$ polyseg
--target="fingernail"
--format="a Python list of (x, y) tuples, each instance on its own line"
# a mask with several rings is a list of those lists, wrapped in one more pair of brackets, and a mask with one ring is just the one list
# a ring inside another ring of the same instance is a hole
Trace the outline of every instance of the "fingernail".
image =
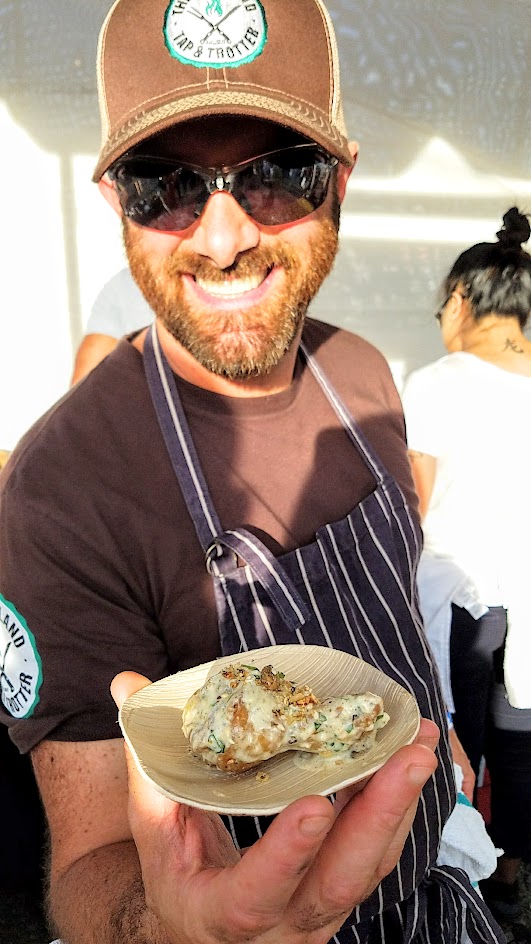
[(300, 823), (300, 831), (306, 836), (315, 838), (329, 830), (332, 824), (329, 817), (319, 816), (303, 818)]
[(432, 774), (432, 770), (425, 767), (412, 765), (408, 769), (408, 776), (412, 784), (421, 788), (427, 781)]

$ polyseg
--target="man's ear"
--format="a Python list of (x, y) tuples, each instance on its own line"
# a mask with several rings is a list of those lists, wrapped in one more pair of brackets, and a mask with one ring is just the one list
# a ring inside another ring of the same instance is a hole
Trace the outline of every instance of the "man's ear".
[(353, 159), (353, 165), (350, 167), (340, 163), (338, 167), (337, 190), (340, 203), (344, 201), (348, 180), (357, 161), (359, 148), (358, 143), (353, 141), (349, 143), (349, 150)]
[(119, 216), (123, 215), (122, 209), (117, 192), (111, 180), (106, 175), (98, 181), (98, 186), (101, 193), (112, 208)]

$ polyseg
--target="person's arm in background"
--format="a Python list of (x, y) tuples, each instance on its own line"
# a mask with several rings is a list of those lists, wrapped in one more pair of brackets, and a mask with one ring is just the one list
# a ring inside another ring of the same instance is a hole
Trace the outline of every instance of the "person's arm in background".
[(415, 451), (410, 449), (408, 451), (415, 488), (419, 499), (419, 507), (421, 519), (424, 519), (428, 508), (435, 481), (437, 461), (435, 457), (421, 452)]
[(70, 385), (72, 386), (82, 379), (110, 353), (114, 350), (118, 342), (117, 339), (109, 335), (97, 333), (91, 333), (84, 336), (77, 351)]
[(463, 781), (461, 791), (473, 805), (474, 799), (474, 792), (476, 777), (468, 757), (457, 735), (453, 726), (453, 722), (450, 722), (449, 733), (449, 740), (453, 761), (461, 768), (463, 776)]
[[(303, 797), (282, 811), (259, 841), (240, 856), (219, 816), (172, 801), (159, 794), (137, 770), (128, 752), (129, 784), (122, 740), (83, 743), (43, 741), (31, 754), (47, 815), (51, 836), (50, 909), (56, 932), (69, 944), (221, 944), (225, 942), (256, 944), (326, 944), (356, 904), (364, 900), (398, 861), (411, 826), (422, 787), (435, 770), (438, 729), (431, 721), (423, 721), (416, 743), (398, 751), (354, 798), (344, 790), (334, 807), (324, 796)], [(112, 691), (118, 705), (149, 681), (129, 672), (115, 678)]]

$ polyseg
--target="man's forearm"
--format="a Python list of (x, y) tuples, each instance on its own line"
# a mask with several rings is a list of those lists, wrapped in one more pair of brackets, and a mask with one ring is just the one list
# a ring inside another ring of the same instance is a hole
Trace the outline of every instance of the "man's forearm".
[(172, 944), (160, 923), (146, 905), (139, 861), (134, 843), (128, 841), (100, 848), (79, 860), (62, 875), (51, 879), (49, 897), (49, 910), (55, 933), (64, 940), (65, 944)]

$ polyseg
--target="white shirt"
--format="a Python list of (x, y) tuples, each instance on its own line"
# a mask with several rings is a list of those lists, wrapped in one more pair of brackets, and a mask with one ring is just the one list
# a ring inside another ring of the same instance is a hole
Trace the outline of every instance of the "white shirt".
[(104, 334), (118, 339), (127, 334), (151, 324), (154, 318), (154, 314), (132, 277), (130, 270), (126, 268), (121, 270), (104, 285), (95, 300), (85, 330), (85, 334), (96, 333)]
[[(425, 546), (429, 553), (449, 557), (473, 580), (482, 602), (488, 606), (503, 605), (510, 611), (505, 665), (506, 683), (512, 705), (519, 707), (531, 707), (531, 506), (531, 378), (509, 372), (468, 353), (458, 351), (410, 374), (403, 392), (409, 449), (435, 456), (437, 463), (435, 484), (424, 523)], [(509, 664), (520, 694), (510, 693)], [(525, 658), (526, 668), (520, 662)]]

